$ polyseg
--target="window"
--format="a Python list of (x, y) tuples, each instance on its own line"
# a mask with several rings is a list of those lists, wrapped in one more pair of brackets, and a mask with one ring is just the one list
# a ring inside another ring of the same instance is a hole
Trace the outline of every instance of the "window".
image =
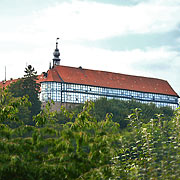
[(71, 84), (67, 84), (66, 86), (68, 91), (69, 88), (70, 90), (71, 88)]
[(83, 101), (84, 103), (87, 99), (87, 96), (83, 96)]
[(56, 87), (56, 82), (53, 82), (52, 85), (52, 90), (55, 91), (56, 91), (57, 85)]
[(57, 83), (57, 90), (61, 90), (61, 83)]
[(71, 95), (67, 95), (67, 100), (70, 101), (71, 99)]
[(51, 87), (51, 84), (49, 82), (47, 85), (48, 89), (52, 88)]
[(75, 95), (75, 100), (78, 101), (79, 99), (78, 95)]

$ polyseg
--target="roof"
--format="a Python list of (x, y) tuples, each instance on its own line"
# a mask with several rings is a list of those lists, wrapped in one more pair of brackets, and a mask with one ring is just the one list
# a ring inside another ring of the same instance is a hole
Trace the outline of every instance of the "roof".
[(19, 79), (11, 79), (13, 80), (9, 80), (0, 82), (0, 88), (4, 88), (8, 86), (12, 83), (17, 81)]
[(52, 69), (48, 70), (46, 79), (41, 77), (40, 83), (41, 82), (62, 82), (80, 84), (96, 86), (112, 88), (124, 89), (129, 90), (144, 92), (163, 94), (175, 96), (179, 97), (178, 94), (177, 94), (166, 80), (156, 79), (158, 78), (153, 78), (138, 76), (129, 75), (117, 73), (108, 72), (104, 71), (94, 70), (85, 69), (81, 67), (77, 68), (73, 67), (58, 65), (60, 66), (56, 66)]
[[(19, 79), (13, 79), (5, 81), (1, 81), (0, 84), (0, 88), (5, 88), (11, 84), (15, 82), (16, 82), (22, 78), (17, 78)], [(38, 80), (35, 82), (39, 83), (42, 82), (42, 81), (44, 78), (43, 74), (39, 75), (38, 76)]]

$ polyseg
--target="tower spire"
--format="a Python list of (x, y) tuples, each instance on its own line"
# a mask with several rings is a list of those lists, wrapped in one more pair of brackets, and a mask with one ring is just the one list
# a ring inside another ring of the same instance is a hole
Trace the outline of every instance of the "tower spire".
[(54, 54), (53, 63), (53, 67), (57, 65), (60, 65), (60, 57), (59, 59), (60, 53), (58, 47), (58, 42), (59, 38), (56, 38), (56, 49), (54, 51), (53, 56)]
[(59, 38), (56, 38), (56, 49), (58, 49), (58, 42)]

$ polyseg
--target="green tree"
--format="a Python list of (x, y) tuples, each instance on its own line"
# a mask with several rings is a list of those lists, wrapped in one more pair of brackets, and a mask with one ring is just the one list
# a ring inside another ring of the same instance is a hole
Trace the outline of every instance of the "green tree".
[[(73, 115), (64, 109), (64, 113), (69, 117), (69, 121), (63, 125), (56, 124), (55, 114), (48, 108), (41, 111), (34, 119), (36, 123), (36, 126), (26, 125), (22, 125), (12, 130), (8, 125), (4, 126), (0, 123), (0, 179), (10, 180), (15, 179), (22, 180), (27, 179), (41, 179), (45, 180), (54, 179), (68, 180), (75, 179), (108, 179), (112, 176), (111, 171), (111, 159), (116, 156), (119, 148), (118, 143), (117, 143), (120, 137), (118, 124), (112, 122), (111, 115), (107, 115), (105, 120), (98, 122), (90, 113), (93, 106), (93, 102), (87, 102), (81, 112), (76, 117), (74, 122), (71, 121)], [(2, 121), (6, 121), (9, 113), (0, 113), (4, 117)], [(10, 114), (16, 111), (14, 105)], [(16, 98), (19, 102), (20, 99)]]
[[(17, 81), (11, 84), (8, 88), (9, 92), (11, 92), (13, 97), (22, 97), (26, 94), (23, 93), (23, 89), (22, 87), (23, 83), (23, 79), (18, 79)], [(17, 113), (18, 119), (19, 119), (26, 124), (31, 124), (32, 122), (31, 116), (31, 112), (29, 108), (30, 107), (24, 106), (20, 106), (19, 108), (19, 112)], [(31, 106), (31, 105), (32, 104), (28, 105)]]
[(37, 75), (37, 71), (35, 71), (35, 69), (30, 65), (29, 64), (27, 68), (26, 66), (24, 73), (25, 71), (24, 79), (23, 77), (23, 82), (22, 86), (23, 92), (24, 95), (28, 95), (29, 97), (29, 101), (30, 101), (32, 105), (30, 109), (31, 113), (31, 118), (34, 115), (38, 114), (40, 112), (41, 108), (41, 103), (39, 99), (40, 88), (40, 84), (36, 82), (38, 79)]
[(180, 138), (180, 109), (175, 110), (175, 116), (168, 121), (162, 117), (162, 114), (157, 114), (156, 118), (152, 119), (145, 125), (142, 118), (140, 109), (136, 108), (132, 114), (128, 116), (129, 120), (129, 125), (131, 128), (128, 136), (123, 136), (121, 143), (121, 147), (119, 152), (119, 156), (113, 160), (114, 164), (113, 170), (115, 171), (114, 174), (116, 174), (116, 178), (123, 179), (128, 179), (132, 180), (136, 179), (140, 179), (144, 180), (149, 179), (162, 179), (166, 180), (173, 179), (179, 179), (180, 175), (180, 170), (179, 166), (180, 158), (179, 154), (180, 152), (180, 146), (179, 142)]
[(108, 100), (107, 98), (103, 98), (96, 100), (95, 103), (94, 115), (98, 121), (104, 119), (107, 113), (111, 113), (113, 114), (113, 118), (112, 118), (114, 122), (118, 122), (120, 124), (120, 128), (122, 129), (126, 128), (129, 122), (129, 120), (127, 120), (127, 115), (132, 113), (133, 109), (140, 108), (142, 111), (142, 118), (144, 122), (144, 123), (148, 123), (151, 118), (155, 118), (155, 114), (164, 114), (164, 115), (166, 118), (166, 120), (170, 120), (173, 115), (173, 111), (174, 112), (170, 107), (162, 107), (160, 108), (156, 107), (156, 105), (152, 103), (150, 104), (143, 104), (134, 100), (126, 101), (119, 100), (115, 99)]
[(26, 96), (16, 98), (11, 95), (13, 94), (9, 92), (8, 88), (4, 89), (0, 89), (0, 122), (3, 123), (13, 126), (14, 126), (13, 122), (18, 122), (19, 117), (18, 115), (22, 107), (27, 108), (29, 105), (30, 107), (30, 102), (28, 100)]
[(176, 111), (174, 116), (168, 121), (163, 118), (161, 114), (156, 115), (156, 118), (152, 119), (147, 123), (142, 119), (142, 112), (138, 107), (128, 116), (130, 128), (122, 135), (119, 128), (119, 124), (112, 121), (112, 114), (107, 114), (105, 118), (99, 121), (93, 116), (94, 102), (86, 102), (82, 110), (77, 114), (68, 112), (66, 109), (62, 108), (62, 111), (68, 119), (64, 124), (57, 124), (56, 113), (51, 111), (50, 103), (47, 103), (47, 107), (34, 117), (36, 126), (28, 125), (21, 125), (13, 129), (5, 122), (14, 121), (18, 121), (17, 115), (19, 107), (28, 104), (27, 97), (20, 97), (16, 98), (11, 96), (7, 89), (0, 91), (0, 179), (13, 180), (37, 180), (41, 179), (46, 180), (53, 179), (70, 180), (77, 179), (75, 180), (88, 179), (96, 180), (103, 179), (128, 179), (132, 180), (139, 179), (179, 179), (180, 175), (180, 170), (179, 166), (180, 158), (180, 108)]
[(31, 106), (29, 108), (25, 107), (23, 107), (20, 109), (19, 118), (22, 119), (23, 117), (23, 121), (26, 121), (29, 125), (29, 123), (33, 123), (32, 121), (32, 117), (40, 112), (41, 108), (41, 103), (39, 99), (40, 86), (41, 85), (36, 82), (38, 78), (37, 77), (37, 73), (34, 68), (30, 65), (28, 65), (25, 69), (25, 74), (23, 78), (19, 79), (14, 83), (13, 83), (9, 86), (9, 90), (13, 95), (15, 97), (22, 97), (26, 95), (29, 97), (29, 101), (31, 102)]
[[(154, 104), (152, 103), (148, 104), (144, 104), (136, 101), (135, 100), (125, 101), (114, 99), (109, 100), (106, 98), (101, 98), (94, 101), (95, 106), (93, 110), (92, 108), (92, 113), (95, 118), (99, 121), (100, 121), (105, 118), (107, 113), (112, 113), (113, 117), (112, 118), (113, 121), (119, 123), (121, 129), (125, 129), (130, 121), (127, 118), (128, 114), (132, 114), (133, 109), (140, 108), (142, 111), (142, 118), (144, 122), (144, 123), (148, 123), (151, 118), (155, 118), (155, 114), (163, 114), (166, 120), (170, 120), (173, 115), (174, 110), (171, 109), (173, 108), (167, 107), (158, 107)], [(79, 104), (78, 106), (72, 107), (69, 111), (74, 113), (76, 115), (81, 112), (82, 108), (83, 108), (83, 104)], [(62, 112), (58, 112), (57, 117), (59, 123), (63, 123), (67, 122), (67, 118), (64, 116)], [(74, 117), (73, 120), (75, 120)]]

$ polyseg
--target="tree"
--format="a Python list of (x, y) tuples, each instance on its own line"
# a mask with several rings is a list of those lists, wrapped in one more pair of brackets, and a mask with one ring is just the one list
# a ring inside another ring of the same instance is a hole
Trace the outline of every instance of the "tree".
[(38, 80), (37, 75), (37, 71), (35, 71), (35, 69), (30, 65), (27, 66), (29, 67), (26, 67), (24, 72), (27, 73), (24, 75), (22, 87), (24, 96), (25, 95), (28, 95), (29, 97), (29, 101), (30, 101), (32, 105), (30, 109), (31, 113), (31, 118), (34, 115), (38, 114), (40, 112), (41, 108), (41, 103), (39, 99), (40, 88), (40, 84), (36, 82)]
[[(31, 106), (28, 109), (23, 107), (22, 108), (20, 111), (19, 117), (22, 116), (22, 118), (23, 118), (25, 114), (28, 120), (28, 115), (30, 120), (29, 124), (30, 123), (34, 123), (32, 121), (32, 117), (40, 112), (41, 108), (41, 103), (39, 99), (40, 85), (41, 84), (37, 83), (37, 73), (34, 68), (30, 65), (28, 65), (25, 69), (25, 73), (24, 77), (13, 83), (9, 86), (9, 90), (13, 95), (15, 97), (22, 97), (26, 95), (29, 97), (29, 101), (31, 102)], [(29, 113), (28, 111), (29, 109)]]
[(179, 144), (180, 136), (180, 109), (175, 110), (175, 116), (168, 121), (163, 118), (161, 114), (156, 115), (156, 119), (152, 119), (146, 124), (142, 123), (144, 122), (141, 116), (141, 109), (136, 108), (132, 114), (128, 116), (129, 120), (129, 126), (131, 127), (129, 132), (129, 136), (123, 136), (121, 142), (121, 147), (119, 151), (119, 155), (113, 162), (114, 166), (113, 168), (116, 179), (128, 179), (132, 180), (137, 179), (157, 179), (155, 180), (161, 179), (165, 180), (174, 179), (179, 179), (180, 175), (180, 170), (179, 166), (180, 158), (179, 154), (180, 152), (180, 142)]
[[(17, 115), (19, 106), (23, 106), (28, 103), (27, 98), (23, 97), (13, 98), (7, 89), (0, 91), (0, 179), (12, 180), (37, 179), (50, 180), (48, 179), (74, 180), (91, 179), (95, 180), (102, 179), (128, 179), (132, 180), (137, 179), (179, 179), (180, 175), (180, 170), (179, 166), (180, 158), (180, 109), (175, 112), (175, 116), (169, 121), (163, 119), (161, 115), (145, 124), (142, 118), (140, 109), (136, 108), (131, 115), (128, 116), (129, 120), (129, 129), (122, 135), (119, 129), (119, 124), (112, 121), (112, 114), (107, 114), (104, 120), (97, 121), (93, 114), (94, 102), (86, 102), (81, 112), (76, 115), (62, 108), (62, 112), (68, 117), (68, 121), (64, 124), (57, 124), (56, 112), (50, 111), (50, 102), (47, 103), (47, 107), (41, 111), (38, 115), (34, 116), (35, 126), (29, 125), (22, 125), (13, 129), (4, 123), (8, 121), (18, 121)], [(71, 119), (75, 116), (73, 121)]]
[[(92, 111), (93, 116), (99, 121), (100, 121), (105, 118), (107, 113), (112, 113), (113, 117), (112, 118), (113, 121), (119, 123), (121, 129), (125, 129), (130, 121), (127, 118), (128, 114), (132, 114), (133, 109), (137, 108), (141, 109), (143, 113), (142, 116), (144, 123), (148, 123), (151, 118), (155, 118), (155, 114), (164, 114), (164, 116), (166, 120), (170, 120), (173, 115), (173, 110), (169, 107), (158, 107), (154, 104), (152, 103), (148, 104), (144, 104), (136, 101), (134, 100), (125, 101), (116, 99), (112, 99), (108, 100), (107, 98), (101, 98), (94, 101), (95, 107)], [(68, 110), (76, 115), (82, 110), (83, 104), (79, 104), (78, 106), (73, 107), (69, 109)], [(63, 112), (58, 112), (57, 117), (59, 123), (63, 123), (67, 122), (67, 118), (61, 113)]]
[(71, 121), (72, 116), (64, 109), (64, 113), (69, 117), (69, 121), (63, 125), (59, 125), (55, 123), (54, 115), (49, 108), (46, 110), (42, 110), (34, 119), (36, 123), (36, 126), (27, 125), (23, 125), (17, 128), (13, 129), (3, 126), (3, 129), (0, 121), (0, 149), (1, 147), (0, 156), (0, 179), (17, 179), (21, 180), (28, 179), (44, 179), (42, 180), (57, 179), (67, 180), (76, 179), (108, 179), (112, 176), (111, 171), (111, 161), (114, 156), (117, 156), (118, 149), (120, 148), (117, 142), (120, 138), (119, 127), (117, 123), (112, 122), (111, 115), (107, 115), (105, 120), (98, 122), (90, 113), (93, 106), (93, 102), (87, 102), (84, 106), (83, 110), (76, 117), (74, 122)]
[(129, 120), (127, 120), (127, 115), (132, 113), (132, 110), (136, 108), (139, 108), (143, 111), (142, 118), (144, 122), (144, 123), (148, 123), (151, 118), (155, 118), (155, 114), (164, 114), (164, 115), (168, 121), (169, 121), (173, 114), (173, 110), (169, 107), (163, 107), (159, 108), (154, 104), (153, 103), (149, 104), (143, 104), (134, 100), (126, 101), (119, 100), (115, 99), (111, 99), (109, 100), (105, 98), (102, 98), (95, 101), (94, 117), (95, 116), (96, 117), (98, 121), (104, 119), (107, 113), (111, 113), (113, 114), (113, 118), (112, 118), (114, 122), (118, 122), (120, 125), (121, 129), (122, 129), (126, 128), (128, 123), (129, 123)]
[(8, 90), (8, 88), (4, 89), (0, 89), (0, 123), (2, 123), (10, 125), (12, 127), (16, 126), (16, 121), (17, 123), (19, 119), (18, 115), (21, 108), (23, 107), (25, 108), (29, 106), (31, 104), (28, 101), (27, 97), (24, 97), (26, 96), (16, 98), (12, 96), (12, 95)]

